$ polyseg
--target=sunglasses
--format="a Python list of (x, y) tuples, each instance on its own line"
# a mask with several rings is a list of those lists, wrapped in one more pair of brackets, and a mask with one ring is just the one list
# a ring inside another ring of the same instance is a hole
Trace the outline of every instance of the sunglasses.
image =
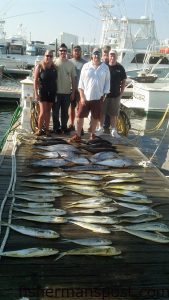
[(67, 50), (58, 50), (61, 52), (67, 52)]
[(53, 58), (53, 56), (51, 55), (44, 55), (47, 57)]

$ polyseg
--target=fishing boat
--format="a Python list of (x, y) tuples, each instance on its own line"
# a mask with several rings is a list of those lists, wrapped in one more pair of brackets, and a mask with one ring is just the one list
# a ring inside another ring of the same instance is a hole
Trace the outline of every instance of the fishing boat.
[[(118, 54), (118, 60), (124, 67), (127, 73), (127, 75), (131, 77), (136, 76), (137, 72), (147, 68), (152, 69), (156, 65), (156, 74), (160, 77), (165, 77), (169, 70), (169, 64), (168, 53), (161, 50), (161, 45), (156, 33), (156, 27), (155, 20), (151, 18), (152, 14), (147, 14), (138, 18), (130, 18), (125, 16), (119, 17), (113, 15), (112, 8), (116, 9), (113, 5), (100, 3), (98, 6), (102, 17), (102, 27), (100, 43), (101, 48), (107, 45), (116, 50)], [(118, 5), (120, 5), (122, 1), (118, 1)]]
[(148, 74), (150, 75), (139, 76), (135, 78), (134, 77), (132, 81), (133, 89), (133, 96), (132, 98), (124, 99), (121, 100), (123, 105), (128, 108), (137, 109), (142, 110), (147, 113), (164, 113), (167, 109), (168, 106), (169, 108), (169, 79), (168, 77), (162, 78), (158, 78), (156, 74)]

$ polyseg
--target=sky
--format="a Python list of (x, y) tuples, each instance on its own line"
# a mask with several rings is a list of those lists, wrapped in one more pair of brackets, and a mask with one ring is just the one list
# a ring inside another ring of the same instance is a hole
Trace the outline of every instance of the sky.
[[(110, 3), (114, 5), (113, 9), (111, 11), (113, 16), (120, 16), (135, 17), (139, 18), (145, 14), (145, 9), (149, 14), (152, 9), (151, 17), (152, 15), (156, 22), (157, 34), (160, 39), (169, 39), (169, 0), (114, 0), (110, 1), (88, 0), (31, 0), (27, 1), (23, 0), (0, 0), (0, 19), (5, 20), (5, 30), (7, 36), (15, 35), (18, 32), (19, 24), (22, 24), (23, 32), (27, 39), (28, 40), (40, 40), (49, 43), (55, 41), (59, 36), (61, 32), (64, 32), (77, 35), (79, 43), (83, 42), (88, 43), (99, 43), (99, 39), (101, 34), (101, 29), (102, 25), (100, 12), (98, 8), (97, 9), (99, 3)], [(147, 2), (149, 6), (145, 6)]]

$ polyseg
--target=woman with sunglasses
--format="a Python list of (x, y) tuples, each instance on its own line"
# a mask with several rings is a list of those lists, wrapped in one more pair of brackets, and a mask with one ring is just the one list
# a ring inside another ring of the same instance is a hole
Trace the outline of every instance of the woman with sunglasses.
[(38, 128), (36, 133), (37, 137), (43, 134), (42, 128), (44, 124), (45, 127), (45, 132), (47, 136), (50, 136), (49, 127), (50, 119), (50, 115), (53, 104), (55, 100), (57, 89), (56, 81), (57, 77), (57, 70), (55, 65), (53, 61), (53, 52), (48, 50), (45, 53), (43, 60), (35, 67), (34, 80), (34, 88), (35, 98), (38, 102), (39, 100), (40, 111), (38, 121)]

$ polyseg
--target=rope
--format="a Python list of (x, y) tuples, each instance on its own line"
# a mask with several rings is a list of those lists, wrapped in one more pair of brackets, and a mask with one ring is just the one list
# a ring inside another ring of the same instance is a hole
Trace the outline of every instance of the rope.
[(22, 107), (20, 106), (18, 106), (15, 111), (12, 117), (12, 119), (10, 123), (9, 129), (8, 129), (0, 142), (0, 151), (2, 150), (5, 143), (10, 132), (16, 129), (14, 129), (14, 124), (17, 122), (21, 115), (22, 111)]
[(164, 111), (164, 115), (163, 115), (161, 120), (159, 122), (154, 128), (150, 129), (144, 129), (146, 130), (142, 129), (138, 129), (132, 128), (134, 130), (138, 131), (139, 133), (144, 132), (148, 133), (152, 133), (160, 129), (164, 122), (169, 111), (169, 105), (168, 103), (165, 113)]
[[(16, 159), (15, 155), (17, 148), (16, 135), (14, 135), (13, 142), (14, 140), (14, 145), (13, 147), (11, 157), (12, 155), (12, 170), (11, 177), (8, 189), (6, 194), (2, 202), (0, 210), (0, 220), (2, 219), (2, 215), (5, 204), (11, 189), (13, 193), (14, 191), (14, 190), (16, 182)], [(9, 235), (10, 229), (10, 228), (11, 227), (7, 226), (5, 234), (3, 240), (1, 244), (0, 251), (0, 253), (2, 253), (6, 244)], [(15, 196), (13, 196), (12, 202), (9, 210), (8, 221), (8, 222), (6, 223), (11, 224), (12, 214), (13, 205), (15, 201)], [(1, 232), (1, 221), (0, 223), (0, 234)], [(1, 255), (0, 258), (1, 260)]]

